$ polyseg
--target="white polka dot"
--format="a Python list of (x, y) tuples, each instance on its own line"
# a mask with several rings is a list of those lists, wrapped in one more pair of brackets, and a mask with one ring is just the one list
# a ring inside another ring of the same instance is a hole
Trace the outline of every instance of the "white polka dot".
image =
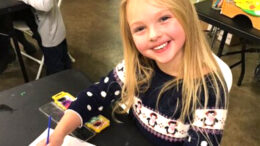
[(99, 84), (99, 82), (95, 82), (94, 84)]
[(100, 93), (103, 98), (105, 98), (107, 94), (105, 91), (101, 91), (101, 93)]
[(90, 105), (87, 105), (87, 108), (90, 112), (91, 110), (92, 109)]
[(94, 95), (92, 93), (88, 91), (86, 94), (88, 94), (86, 95), (90, 97)]
[(104, 110), (103, 109), (103, 106), (101, 106), (97, 109), (100, 111)]
[(208, 144), (206, 141), (202, 141), (200, 146), (207, 146)]
[(114, 94), (116, 95), (116, 96), (120, 94), (120, 91), (118, 90), (116, 91), (115, 92)]
[(188, 137), (188, 142), (191, 142), (191, 136)]
[(109, 79), (107, 76), (104, 80), (104, 83), (106, 83), (110, 80)]

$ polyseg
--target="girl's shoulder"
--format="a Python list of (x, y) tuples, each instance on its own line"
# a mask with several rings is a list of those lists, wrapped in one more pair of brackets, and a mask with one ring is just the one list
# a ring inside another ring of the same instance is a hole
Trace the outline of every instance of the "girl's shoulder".
[(233, 78), (231, 70), (229, 66), (222, 60), (217, 56), (214, 54), (213, 55), (220, 69), (223, 76), (223, 77), (228, 89), (228, 93), (230, 91), (232, 86), (233, 80)]
[[(231, 89), (233, 81), (233, 78), (232, 73), (230, 68), (224, 61), (214, 54), (213, 55), (213, 56), (220, 70), (223, 77), (224, 81), (226, 84), (228, 91), (228, 93)], [(210, 74), (212, 73), (212, 70), (208, 69), (204, 69), (203, 71), (204, 73), (204, 77), (206, 77), (206, 80), (209, 82), (211, 82), (212, 78), (210, 78)]]

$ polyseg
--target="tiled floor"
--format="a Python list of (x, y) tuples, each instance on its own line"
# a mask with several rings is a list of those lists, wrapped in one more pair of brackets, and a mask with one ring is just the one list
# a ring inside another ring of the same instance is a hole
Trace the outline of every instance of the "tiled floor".
[[(73, 68), (81, 71), (89, 77), (93, 81), (97, 81), (101, 76), (106, 74), (115, 64), (121, 60), (123, 56), (118, 19), (118, 11), (119, 5), (118, 0), (76, 0), (64, 0), (62, 6), (62, 11), (67, 30), (67, 39), (70, 52), (75, 57), (76, 61), (73, 65)], [(224, 133), (224, 137), (222, 143), (223, 146), (258, 146), (260, 143), (260, 118), (259, 114), (260, 108), (260, 83), (254, 81), (253, 77), (255, 68), (260, 59), (259, 54), (246, 54), (246, 73), (242, 84), (240, 87), (236, 85), (240, 71), (240, 67), (236, 67), (232, 69), (233, 77), (233, 86), (230, 95), (230, 104), (227, 122)], [(0, 75), (0, 91), (4, 90), (23, 84), (23, 79), (17, 61), (8, 66), (8, 68), (4, 73)], [(37, 68), (35, 63), (26, 59), (26, 66), (31, 80), (35, 77)], [(223, 57), (222, 58), (225, 62), (230, 65), (234, 63), (239, 58), (238, 54), (233, 56)], [(240, 46), (230, 47), (226, 46), (224, 51), (238, 49)], [(216, 41), (215, 48), (219, 45)]]

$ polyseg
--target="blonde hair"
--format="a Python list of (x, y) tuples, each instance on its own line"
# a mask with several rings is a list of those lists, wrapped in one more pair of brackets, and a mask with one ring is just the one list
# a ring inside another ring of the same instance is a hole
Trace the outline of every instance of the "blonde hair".
[[(192, 114), (199, 105), (199, 108), (206, 108), (209, 99), (207, 87), (205, 79), (206, 72), (212, 80), (212, 86), (214, 87), (216, 96), (216, 108), (221, 101), (220, 96), (220, 87), (224, 89), (225, 97), (226, 100), (227, 96), (227, 88), (221, 72), (204, 35), (201, 29), (198, 17), (194, 7), (189, 0), (154, 0), (153, 2), (164, 7), (167, 7), (176, 17), (182, 26), (185, 32), (186, 40), (183, 49), (183, 56), (177, 78), (164, 84), (159, 96), (157, 103), (157, 109), (160, 97), (166, 90), (170, 89), (175, 85), (182, 83), (182, 106), (180, 120), (184, 121), (185, 118)], [(114, 108), (114, 111), (124, 113), (130, 109), (134, 101), (134, 97), (139, 93), (146, 90), (140, 90), (140, 85), (147, 85), (147, 90), (153, 71), (153, 62), (152, 60), (141, 55), (138, 51), (134, 43), (127, 20), (126, 8), (128, 0), (121, 0), (120, 17), (121, 33), (123, 41), (126, 78), (122, 90), (121, 98)], [(200, 103), (200, 91), (204, 91), (205, 99), (205, 103)], [(118, 110), (121, 104), (125, 104), (126, 108), (123, 110)], [(227, 108), (227, 101), (225, 100), (225, 108)]]

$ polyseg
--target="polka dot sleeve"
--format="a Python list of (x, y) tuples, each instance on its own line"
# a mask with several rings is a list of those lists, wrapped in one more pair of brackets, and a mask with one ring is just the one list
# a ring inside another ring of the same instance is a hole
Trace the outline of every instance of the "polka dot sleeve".
[(92, 85), (78, 94), (77, 99), (70, 105), (69, 109), (72, 110), (76, 111), (81, 117), (83, 121), (83, 123), (87, 122), (91, 117), (96, 116), (99, 114), (101, 114), (104, 108), (110, 105), (112, 101), (120, 97), (121, 93), (121, 88), (120, 84), (115, 77), (115, 72), (113, 69), (108, 75), (104, 77), (98, 82)]

